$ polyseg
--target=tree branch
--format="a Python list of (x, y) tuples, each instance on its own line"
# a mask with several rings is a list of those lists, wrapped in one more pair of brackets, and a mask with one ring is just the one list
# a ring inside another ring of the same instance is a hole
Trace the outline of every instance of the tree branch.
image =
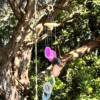
[[(61, 59), (61, 64), (63, 68), (67, 62), (68, 65), (68, 63), (77, 59), (81, 57), (87, 53), (88, 53), (93, 50), (97, 48), (98, 47), (100, 47), (100, 41), (95, 41), (92, 40), (90, 41), (86, 44), (79, 48), (70, 52), (69, 53), (64, 55)], [(100, 40), (100, 38), (98, 39)]]
[[(92, 41), (90, 41), (86, 44), (82, 46), (79, 48), (77, 48), (77, 49), (65, 54), (65, 55), (60, 58), (61, 62), (60, 67), (60, 72), (65, 66), (65, 65), (73, 61), (74, 61), (79, 58), (83, 56), (87, 53), (88, 53), (93, 50), (99, 47), (100, 47), (100, 37), (99, 37), (95, 40), (97, 41), (90, 40)], [(49, 71), (54, 67), (56, 66), (54, 65), (55, 66), (50, 65), (46, 70), (41, 72), (42, 73), (40, 73), (42, 78), (43, 75), (46, 75), (48, 72)], [(40, 76), (40, 75), (39, 75), (39, 76)]]
[(17, 0), (8, 0), (9, 3), (16, 17), (19, 19), (21, 18), (21, 10), (20, 10), (16, 1)]
[(11, 39), (10, 40), (7, 46), (8, 47), (7, 50), (8, 48), (8, 53), (9, 57), (10, 57), (16, 53), (13, 52), (16, 52), (18, 48), (18, 46), (19, 48), (21, 44), (22, 44), (25, 37), (28, 33), (29, 27), (33, 13), (34, 12), (33, 9), (34, 0), (30, 0), (30, 3), (26, 6), (30, 8), (29, 9), (18, 22), (14, 32)]
[[(27, 0), (27, 4), (25, 8), (25, 11), (28, 12), (31, 8), (30, 7), (32, 4), (33, 0)], [(34, 4), (33, 7), (34, 9)]]

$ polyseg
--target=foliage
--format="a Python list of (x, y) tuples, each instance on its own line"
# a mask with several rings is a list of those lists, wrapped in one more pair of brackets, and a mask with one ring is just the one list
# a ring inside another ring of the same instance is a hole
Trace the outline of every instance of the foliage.
[(11, 36), (13, 32), (12, 30), (13, 30), (15, 26), (17, 21), (16, 22), (16, 18), (15, 18), (11, 9), (9, 6), (10, 5), (7, 5), (6, 1), (2, 1), (2, 0), (0, 2), (1, 6), (0, 4), (0, 46), (5, 46), (8, 42), (11, 37)]
[[(59, 56), (64, 55), (65, 52), (68, 52), (74, 49), (79, 47), (84, 44), (86, 40), (90, 39), (94, 39), (93, 35), (91, 34), (91, 30), (89, 26), (89, 14), (93, 14), (96, 16), (99, 27), (97, 30), (98, 30), (100, 34), (100, 0), (93, 0), (93, 5), (91, 9), (90, 4), (89, 5), (86, 3), (92, 0), (70, 0), (70, 3), (67, 9), (61, 12), (55, 19), (56, 22), (63, 22), (64, 20), (65, 24), (64, 27), (56, 29), (53, 31), (56, 35), (56, 38), (55, 35), (50, 36), (43, 41), (39, 42), (38, 45), (38, 61), (35, 61), (34, 52), (34, 48), (33, 46), (32, 57), (32, 63), (30, 67), (30, 71), (29, 75), (30, 79), (30, 88), (29, 86), (30, 91), (29, 100), (34, 100), (35, 96), (35, 77), (36, 79), (35, 72), (35, 62), (39, 63), (38, 64), (38, 73), (39, 73), (47, 68), (50, 64), (45, 58), (43, 52), (45, 46), (49, 45), (53, 48), (58, 51), (59, 55)], [(56, 78), (56, 82), (51, 98), (51, 100), (99, 100), (100, 98), (100, 49), (98, 49), (93, 52), (75, 61), (74, 61), (70, 64), (66, 65), (65, 69), (62, 72), (60, 77)], [(0, 46), (3, 46), (7, 44), (12, 33), (12, 28), (13, 30), (15, 26), (17, 21), (12, 12), (10, 8), (7, 10), (8, 8), (3, 7), (3, 9), (1, 6), (0, 21)], [(38, 92), (39, 100), (41, 100), (43, 84), (48, 76), (47, 76), (42, 79), (41, 76), (38, 76)], [(90, 7), (86, 7), (86, 5), (88, 6)]]
[[(93, 6), (92, 10), (87, 8), (85, 5), (86, 5), (86, 1), (84, 0), (72, 0), (68, 9), (66, 10), (68, 11), (62, 11), (55, 20), (58, 22), (66, 21), (66, 25), (61, 29), (55, 29), (57, 30), (53, 32), (56, 33), (57, 38), (54, 38), (52, 35), (52, 42), (50, 37), (49, 37), (44, 41), (43, 42), (38, 44), (39, 45), (38, 48), (38, 71), (40, 72), (45, 69), (49, 64), (45, 59), (43, 55), (43, 50), (46, 45), (53, 45), (52, 46), (52, 48), (56, 48), (57, 52), (58, 50), (60, 54), (58, 55), (64, 55), (64, 53), (79, 47), (84, 44), (86, 44), (84, 42), (88, 39), (92, 39), (93, 37), (90, 30), (88, 22), (89, 20), (89, 13), (95, 13), (96, 18), (97, 17), (99, 23), (100, 7), (100, 2), (95, 0), (93, 2)], [(94, 100), (99, 100), (100, 96), (100, 61), (99, 50), (96, 50), (90, 54), (83, 57), (78, 60), (75, 61), (68, 65), (66, 65), (66, 67), (59, 78), (56, 79), (56, 84), (53, 91), (51, 98), (51, 100)], [(41, 99), (42, 91), (42, 87), (45, 80), (38, 78), (38, 89), (39, 95), (38, 93), (39, 99)], [(32, 97), (31, 99), (33, 100), (35, 91), (33, 88), (35, 84), (35, 76), (32, 74), (30, 75), (31, 79), (31, 91)], [(32, 72), (33, 69), (34, 71), (34, 63), (30, 72)], [(51, 40), (46, 44), (45, 41), (48, 40), (49, 40), (48, 38)], [(33, 58), (34, 60), (34, 55)], [(33, 79), (31, 78), (34, 77)]]

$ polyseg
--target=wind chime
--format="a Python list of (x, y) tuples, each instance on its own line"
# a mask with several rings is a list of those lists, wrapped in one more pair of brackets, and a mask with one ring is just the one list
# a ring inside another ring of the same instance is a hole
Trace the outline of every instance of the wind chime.
[[(57, 54), (56, 50), (52, 49), (52, 48), (51, 44), (49, 47), (48, 44), (48, 39), (47, 37), (46, 45), (44, 49), (44, 55), (47, 60), (53, 65), (51, 66), (56, 66), (51, 72), (51, 73), (47, 81), (44, 83), (43, 88), (42, 100), (49, 100), (50, 97), (52, 93), (53, 88), (55, 84), (55, 77), (57, 77), (59, 75), (60, 71), (59, 69), (62, 69), (60, 68), (61, 64), (60, 60)], [(45, 25), (48, 29), (49, 27), (49, 32), (47, 31), (48, 33), (51, 32), (50, 36), (51, 36), (50, 40), (51, 39), (52, 40), (52, 33), (53, 35), (52, 31), (54, 27), (56, 30), (56, 26), (57, 27), (61, 24), (59, 23), (60, 24), (54, 23), (49, 23), (54, 20), (53, 19), (52, 12), (54, 11), (54, 7), (56, 0), (43, 0), (45, 1), (47, 5), (46, 4), (47, 15), (50, 22), (44, 23), (44, 27)], [(37, 40), (36, 38), (35, 45), (35, 57), (36, 63), (35, 67), (36, 77), (36, 95), (35, 100), (38, 100), (38, 93), (37, 89), (38, 87), (37, 83), (38, 79), (37, 78), (38, 74), (36, 73), (38, 73), (37, 66)], [(56, 38), (56, 31), (55, 29), (54, 36), (55, 34), (55, 40)], [(35, 7), (35, 12), (36, 10), (36, 5)], [(37, 0), (36, 0), (36, 4), (37, 4)], [(36, 37), (37, 39), (37, 34)], [(47, 1), (49, 2), (46, 2)]]
[[(49, 100), (50, 97), (52, 93), (53, 88), (55, 84), (55, 77), (58, 76), (56, 75), (60, 73), (55, 70), (54, 70), (50, 72), (52, 73), (51, 74), (48, 79), (47, 82), (44, 83), (43, 88), (42, 100)], [(56, 50), (52, 49), (52, 46), (48, 46), (48, 44), (47, 44), (44, 50), (44, 55), (46, 59), (50, 62), (51, 62), (52, 65), (56, 65), (55, 64), (58, 66), (60, 66), (60, 60), (57, 56), (57, 54)], [(50, 20), (53, 21), (52, 19), (53, 19), (52, 15), (51, 14), (54, 9), (53, 4), (51, 4), (47, 6), (48, 14), (48, 18), (50, 22)], [(48, 24), (44, 24), (47, 25), (51, 32), (52, 32), (53, 27), (51, 26), (50, 26), (49, 22)], [(49, 34), (51, 35), (51, 41), (52, 39), (52, 34), (54, 33)], [(54, 34), (56, 39), (56, 32)], [(47, 37), (47, 41), (48, 43), (48, 39)]]

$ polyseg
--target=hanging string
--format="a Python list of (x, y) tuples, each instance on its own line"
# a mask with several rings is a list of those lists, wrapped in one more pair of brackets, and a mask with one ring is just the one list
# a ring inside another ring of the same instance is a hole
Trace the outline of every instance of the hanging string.
[[(52, 29), (51, 31), (47, 25), (45, 28), (45, 34), (46, 32), (48, 36), (47, 37), (45, 40), (45, 46), (49, 46), (52, 47)], [(52, 23), (53, 19), (53, 17), (50, 13), (47, 15), (48, 23)]]
[[(35, 80), (36, 84), (35, 88), (36, 92), (35, 96), (35, 100), (38, 100), (38, 67), (37, 69), (38, 65), (37, 62), (38, 64), (37, 59), (38, 61), (37, 54), (37, 43), (38, 33), (35, 33), (35, 72), (36, 76)], [(35, 20), (36, 20), (37, 14), (37, 0), (35, 0), (34, 11)]]
[(61, 56), (60, 49), (58, 42), (59, 42), (57, 36), (57, 29), (58, 28), (54, 27), (54, 32), (53, 30), (54, 34), (53, 32), (54, 36), (54, 48), (57, 53), (57, 56), (60, 57)]
[(37, 59), (38, 61), (37, 56), (37, 35), (36, 33), (35, 44), (35, 68), (36, 80), (35, 78), (36, 83), (35, 90), (36, 88), (36, 93), (35, 100), (38, 100), (38, 89), (37, 91), (38, 87), (38, 76), (37, 72), (38, 74), (37, 64), (38, 66), (37, 62), (38, 64)]
[(57, 52), (57, 56), (60, 57), (60, 52), (58, 43), (57, 38), (57, 31), (55, 26), (54, 30), (54, 34), (55, 44), (55, 51)]
[[(45, 47), (48, 46), (49, 46), (49, 41), (48, 43), (49, 39), (48, 41), (48, 35), (47, 38), (45, 40)], [(45, 29), (45, 33), (48, 34), (48, 30), (46, 26)]]
[[(51, 41), (50, 45), (52, 48), (52, 42), (53, 38), (52, 40), (53, 36), (52, 29), (50, 32), (50, 41)], [(50, 23), (54, 22), (53, 21), (53, 17), (54, 16), (50, 15), (49, 16)]]

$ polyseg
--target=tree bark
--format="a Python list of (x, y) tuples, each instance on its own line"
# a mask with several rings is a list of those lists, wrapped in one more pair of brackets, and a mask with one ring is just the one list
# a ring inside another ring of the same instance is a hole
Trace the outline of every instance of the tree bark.
[(61, 63), (62, 67), (66, 66), (64, 65), (67, 64), (72, 61), (77, 59), (83, 56), (87, 53), (88, 53), (97, 48), (100, 47), (100, 37), (96, 38), (99, 40), (93, 41), (95, 40), (91, 40), (81, 47), (76, 49), (77, 50), (74, 50), (64, 55), (61, 59)]
[(12, 49), (12, 52), (15, 54), (9, 56), (7, 52), (7, 49), (9, 48), (6, 48), (2, 50), (2, 55), (0, 52), (1, 57), (0, 55), (0, 95), (3, 95), (5, 99), (6, 100), (21, 100), (23, 99), (19, 96), (22, 94), (19, 94), (22, 90), (23, 92), (25, 88), (26, 90), (29, 84), (28, 71), (28, 69), (30, 64), (31, 58), (32, 44), (30, 44), (28, 39), (25, 39), (27, 38), (29, 34), (28, 34), (22, 43), (21, 44), (19, 48), (17, 46), (17, 51), (14, 47), (14, 49)]
[[(27, 11), (25, 15), (23, 13), (23, 15), (18, 22), (18, 23), (13, 34), (11, 39), (10, 40), (8, 44), (5, 48), (3, 48), (2, 52), (0, 51), (0, 82), (0, 94), (2, 98), (5, 98), (2, 100), (22, 100), (22, 98), (20, 92), (25, 89), (29, 85), (28, 72), (28, 68), (30, 63), (31, 57), (32, 44), (30, 44), (30, 41), (32, 41), (30, 34), (32, 34), (32, 31), (29, 35), (29, 30), (28, 26), (30, 25), (31, 20), (30, 20), (32, 16), (34, 11), (33, 10), (34, 1), (30, 0), (30, 3), (26, 5), (32, 10)], [(10, 2), (14, 2), (13, 0)]]

